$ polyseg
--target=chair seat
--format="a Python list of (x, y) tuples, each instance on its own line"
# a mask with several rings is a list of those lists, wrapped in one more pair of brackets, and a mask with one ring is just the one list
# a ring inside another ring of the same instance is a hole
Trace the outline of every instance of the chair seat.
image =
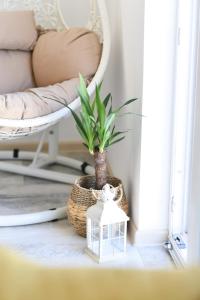
[[(64, 82), (51, 85), (46, 87), (34, 88), (29, 89), (24, 92), (20, 92), (2, 95), (0, 95), (0, 118), (5, 119), (16, 120), (31, 119), (48, 115), (64, 107), (62, 103), (70, 103), (77, 98), (77, 87), (79, 83), (79, 78), (75, 78)], [(5, 134), (18, 132), (18, 128), (10, 128), (0, 127), (0, 133)], [(31, 128), (27, 128), (22, 130), (24, 134), (24, 130), (30, 132)], [(57, 99), (57, 101), (51, 100), (53, 99)]]

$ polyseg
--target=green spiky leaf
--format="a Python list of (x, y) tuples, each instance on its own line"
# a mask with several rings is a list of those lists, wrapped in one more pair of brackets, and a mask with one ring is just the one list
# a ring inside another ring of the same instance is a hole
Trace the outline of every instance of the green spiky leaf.
[(83, 140), (85, 146), (89, 151), (92, 155), (97, 150), (102, 152), (108, 147), (123, 140), (126, 136), (122, 136), (126, 131), (116, 131), (115, 126), (115, 121), (121, 116), (120, 111), (126, 106), (137, 100), (136, 98), (128, 100), (124, 104), (117, 108), (113, 109), (112, 95), (110, 93), (103, 99), (101, 95), (102, 82), (98, 85), (96, 85), (95, 94), (93, 101), (89, 96), (85, 80), (81, 74), (79, 75), (80, 83), (78, 89), (78, 94), (80, 98), (81, 108), (80, 113), (76, 113), (68, 104), (64, 98), (52, 97), (45, 97), (46, 99), (55, 101), (61, 104), (69, 109), (73, 117), (78, 131)]
[(110, 146), (123, 140), (124, 138), (125, 140), (125, 136), (124, 136), (120, 138), (111, 142), (110, 145)]
[(111, 93), (109, 93), (104, 100), (103, 103), (105, 107), (106, 108), (108, 104), (112, 97), (111, 98)]

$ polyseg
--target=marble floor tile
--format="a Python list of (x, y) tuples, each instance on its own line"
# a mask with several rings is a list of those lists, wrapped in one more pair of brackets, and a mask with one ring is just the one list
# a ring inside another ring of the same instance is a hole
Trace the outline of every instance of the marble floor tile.
[(73, 267), (104, 267), (137, 268), (143, 268), (143, 263), (141, 257), (136, 249), (137, 248), (128, 243), (126, 257), (117, 261), (108, 262), (100, 265), (95, 262), (85, 253), (86, 239), (77, 235), (74, 231), (72, 227), (68, 224), (67, 220), (61, 220), (63, 221), (53, 222), (37, 225), (27, 226), (12, 228), (6, 228), (0, 229), (0, 245), (8, 246), (37, 262), (50, 266)]
[(144, 267), (151, 268), (158, 268), (158, 266), (161, 268), (174, 268), (174, 264), (171, 257), (168, 252), (166, 248), (162, 245), (158, 246), (151, 246), (141, 247), (137, 247), (137, 249), (142, 259), (144, 266)]
[(26, 226), (11, 228), (0, 228), (0, 245), (7, 246), (23, 254), (34, 261), (41, 263), (48, 266), (71, 267), (93, 267), (132, 268), (146, 268), (144, 269), (170, 268), (175, 267), (167, 251), (162, 246), (146, 247), (135, 247), (128, 242), (127, 247), (127, 254), (124, 258), (117, 261), (108, 262), (100, 265), (95, 262), (85, 253), (86, 239), (77, 235), (69, 224), (67, 220), (63, 220), (56, 222), (52, 222), (30, 226)]

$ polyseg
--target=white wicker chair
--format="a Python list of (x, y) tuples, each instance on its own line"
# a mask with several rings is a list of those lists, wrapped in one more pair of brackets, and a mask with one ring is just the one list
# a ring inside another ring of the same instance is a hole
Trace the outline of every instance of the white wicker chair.
[[(0, 170), (13, 173), (47, 179), (59, 182), (72, 184), (77, 176), (42, 169), (42, 167), (53, 163), (57, 163), (66, 166), (82, 170), (89, 174), (93, 173), (93, 168), (82, 162), (64, 157), (58, 155), (58, 124), (63, 118), (72, 116), (69, 110), (65, 107), (57, 111), (48, 115), (31, 119), (20, 120), (0, 119), (0, 126), (19, 129), (14, 133), (5, 134), (0, 134), (0, 140), (10, 140), (23, 137), (37, 133), (42, 132), (38, 147), (36, 152), (29, 152), (17, 150), (13, 151), (0, 151)], [(36, 20), (38, 25), (42, 25), (45, 28), (56, 28), (60, 29), (68, 27), (64, 20), (58, 0), (0, 0), (0, 9), (7, 10), (31, 9), (35, 11)], [(88, 93), (91, 95), (94, 91), (95, 87), (102, 79), (108, 63), (110, 48), (110, 39), (109, 24), (106, 6), (104, 0), (90, 0), (91, 4), (91, 12), (88, 27), (98, 33), (101, 37), (103, 45), (102, 57), (97, 71), (88, 87)], [(0, 226), (16, 226), (40, 223), (62, 218), (66, 216), (66, 208), (63, 207), (35, 213), (12, 215), (0, 215)], [(49, 138), (49, 154), (41, 153), (43, 143), (47, 134)], [(32, 162), (27, 166), (20, 166), (6, 160), (29, 160)], [(69, 106), (75, 110), (81, 105), (78, 97)], [(31, 130), (25, 130), (31, 128)]]

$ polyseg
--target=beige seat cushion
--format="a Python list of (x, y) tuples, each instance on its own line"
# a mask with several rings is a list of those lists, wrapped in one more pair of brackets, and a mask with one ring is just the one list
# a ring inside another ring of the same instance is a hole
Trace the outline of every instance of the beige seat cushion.
[(73, 78), (78, 77), (79, 73), (86, 77), (90, 77), (94, 75), (99, 65), (101, 53), (101, 45), (96, 34), (95, 33), (83, 28), (73, 28), (60, 32), (49, 32), (39, 37), (33, 52), (33, 70), (37, 86), (45, 86)]
[(28, 88), (31, 88), (35, 86), (32, 69), (32, 61), (31, 52), (25, 51), (2, 50), (0, 50), (0, 94), (10, 93), (23, 91)]
[(17, 120), (24, 119), (34, 118), (46, 115), (54, 112), (65, 106), (53, 100), (44, 97), (59, 99), (65, 99), (67, 103), (73, 102), (77, 96), (77, 87), (79, 84), (79, 78), (75, 78), (68, 81), (65, 81), (60, 84), (56, 84), (52, 86), (48, 86), (44, 88), (37, 88), (29, 89), (25, 92), (21, 92), (3, 95), (0, 95), (0, 119), (13, 119)]
[(9, 50), (32, 50), (36, 42), (37, 38), (37, 32), (34, 17), (34, 13), (31, 11), (0, 11), (0, 49)]

